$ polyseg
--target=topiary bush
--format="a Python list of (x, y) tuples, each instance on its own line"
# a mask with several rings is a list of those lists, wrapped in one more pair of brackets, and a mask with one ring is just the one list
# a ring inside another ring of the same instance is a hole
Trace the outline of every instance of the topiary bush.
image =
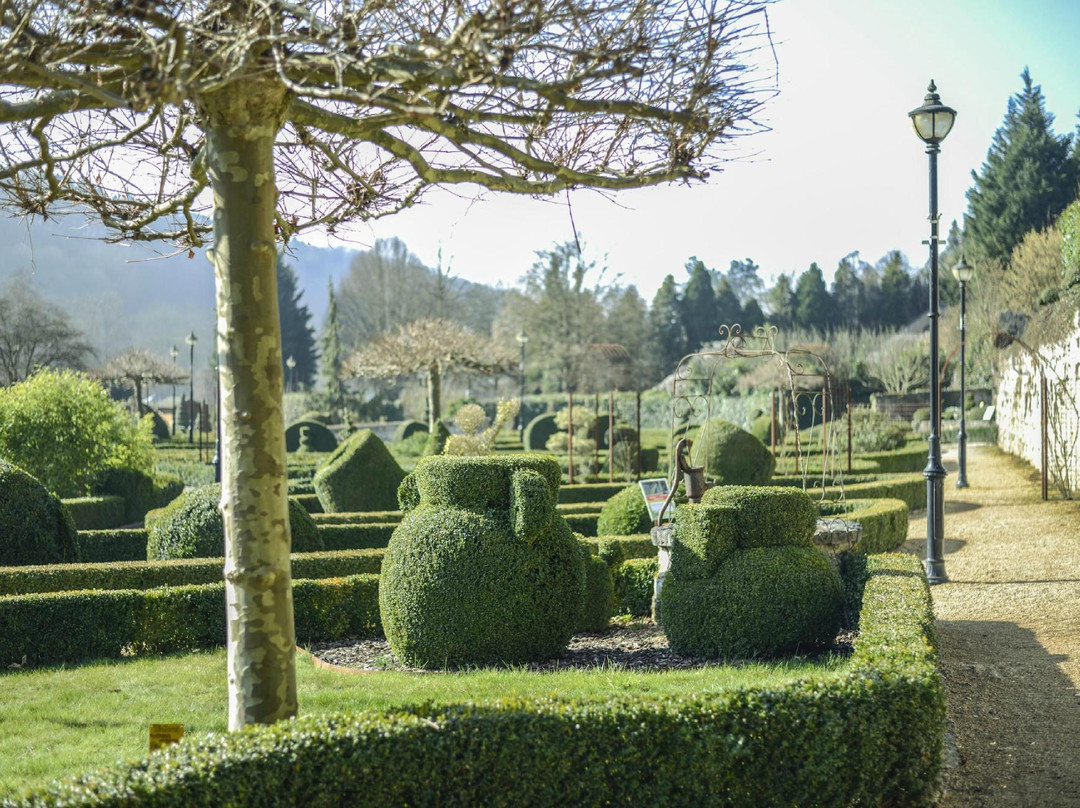
[(450, 431), (442, 419), (437, 419), (434, 425), (434, 428), (427, 436), (421, 456), (430, 456), (442, 454), (446, 445), (447, 440), (450, 435)]
[(652, 526), (652, 520), (649, 509), (640, 488), (636, 484), (627, 487), (604, 503), (597, 524), (597, 534), (601, 536), (610, 535), (627, 535), (639, 533), (648, 533)]
[(325, 513), (389, 510), (397, 509), (397, 489), (406, 476), (383, 442), (370, 430), (360, 430), (343, 441), (314, 475), (312, 482), (322, 508)]
[(731, 422), (720, 419), (711, 419), (695, 434), (692, 450), (693, 464), (705, 466), (706, 475), (718, 485), (763, 485), (769, 481), (775, 467), (775, 460), (771, 453), (760, 440)]
[(316, 421), (306, 421), (302, 420), (294, 423), (285, 430), (286, 450), (290, 452), (305, 451), (312, 452), (331, 452), (337, 448), (338, 442), (333, 432), (325, 425)]
[(655, 579), (659, 569), (658, 560), (655, 556), (648, 558), (629, 558), (618, 566), (613, 574), (615, 608), (620, 613), (628, 614), (634, 617), (648, 617), (651, 613)]
[(907, 436), (911, 425), (891, 418), (887, 413), (877, 411), (867, 406), (854, 406), (851, 411), (852, 447), (855, 452), (891, 451), (903, 447), (907, 441)]
[(545, 450), (548, 440), (556, 433), (560, 431), (556, 420), (556, 413), (545, 413), (533, 419), (526, 425), (523, 436), (524, 447), (526, 451), (541, 451)]
[(20, 468), (0, 459), (0, 566), (39, 565), (78, 561), (79, 557), (75, 524), (60, 499), (48, 491), (42, 483)]
[[(756, 416), (751, 423), (749, 432), (771, 451), (772, 441), (773, 420), (771, 415), (767, 413)], [(781, 423), (778, 418), (775, 426), (776, 432), (776, 441), (778, 445), (783, 441), (784, 435)]]
[(396, 428), (392, 442), (396, 443), (407, 440), (415, 434), (428, 432), (428, 427), (425, 423), (414, 420), (408, 420), (403, 422)]
[(169, 427), (161, 415), (155, 410), (151, 409), (148, 414), (152, 417), (152, 435), (153, 439), (162, 441), (167, 440), (171, 437)]
[(739, 486), (709, 490), (700, 504), (683, 504), (676, 510), (670, 570), (664, 580), (659, 606), (661, 619), (673, 651), (682, 655), (716, 658), (765, 657), (828, 645), (838, 630), (843, 612), (843, 589), (838, 570), (825, 554), (811, 545), (819, 509), (809, 495), (798, 489)]
[(606, 630), (611, 618), (614, 604), (614, 584), (611, 570), (604, 558), (592, 554), (591, 547), (582, 537), (578, 536), (580, 550), (584, 567), (585, 585), (582, 609), (575, 626), (575, 632), (589, 632), (596, 633)]
[(99, 473), (92, 484), (92, 493), (96, 495), (114, 495), (122, 497), (125, 503), (123, 520), (126, 525), (142, 521), (148, 511), (166, 503), (159, 502), (159, 491), (152, 476), (136, 469), (114, 468)]
[[(220, 483), (187, 490), (148, 520), (147, 560), (158, 560), (193, 558), (215, 558), (224, 556), (224, 526), (219, 504), (221, 493)], [(288, 501), (292, 552), (312, 552), (324, 549), (316, 524), (304, 508), (290, 497)]]
[(151, 434), (152, 420), (148, 417), (137, 423), (120, 404), (112, 401), (101, 384), (76, 371), (42, 369), (25, 381), (0, 389), (0, 456), (27, 472), (60, 497), (77, 497), (89, 494), (96, 475), (107, 468), (122, 467), (153, 473), (154, 451)]
[(439, 456), (422, 458), (401, 487), (402, 508), (407, 511), (386, 548), (379, 586), (380, 611), (385, 634), (395, 654), (407, 664), (427, 668), (498, 663), (514, 663), (555, 657), (565, 649), (583, 613), (585, 573), (580, 545), (555, 508), (560, 478), (559, 466), (550, 457), (518, 454), (486, 456)]

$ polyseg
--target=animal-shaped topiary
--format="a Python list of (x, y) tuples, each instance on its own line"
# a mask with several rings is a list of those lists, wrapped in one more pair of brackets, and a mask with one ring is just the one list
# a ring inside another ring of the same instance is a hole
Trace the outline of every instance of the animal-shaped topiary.
[(550, 456), (526, 455), (423, 457), (402, 484), (399, 494), (404, 516), (389, 542), (383, 562), (379, 587), (380, 613), (385, 634), (395, 654), (408, 665), (431, 668), (496, 663), (513, 663), (554, 657), (565, 649), (582, 614), (585, 576), (582, 554), (573, 533), (555, 509), (560, 478), (559, 466)]
[[(221, 497), (221, 484), (213, 484), (187, 490), (165, 507), (147, 515), (147, 560), (159, 560), (189, 558), (212, 558), (224, 556), (224, 521), (219, 505)], [(316, 524), (302, 505), (290, 497), (288, 504), (292, 552), (312, 552), (322, 550), (323, 544)]]
[(673, 652), (710, 658), (763, 657), (828, 645), (840, 626), (843, 584), (831, 560), (812, 544), (818, 511), (813, 501), (803, 490), (790, 488), (731, 486), (709, 489), (700, 504), (681, 504), (675, 514), (671, 567), (666, 576), (659, 602), (660, 615)]
[(51, 564), (77, 561), (79, 557), (75, 524), (61, 500), (47, 490), (43, 484), (28, 473), (6, 461), (0, 459), (0, 566)]

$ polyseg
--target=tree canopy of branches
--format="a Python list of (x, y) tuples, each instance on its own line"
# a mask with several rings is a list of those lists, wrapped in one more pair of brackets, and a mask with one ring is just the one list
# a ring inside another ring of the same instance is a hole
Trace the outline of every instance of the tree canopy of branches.
[(393, 213), (413, 204), (434, 183), (540, 195), (580, 186), (615, 190), (704, 177), (724, 160), (723, 144), (749, 131), (765, 97), (748, 66), (748, 53), (768, 31), (764, 0), (587, 0), (517, 4), (508, 0), (414, 3), (288, 2), (284, 0), (163, 0), (152, 2), (9, 0), (0, 7), (0, 197), (8, 208), (29, 216), (91, 211), (120, 239), (147, 239), (193, 249), (208, 246), (217, 281), (218, 352), (222, 357), (222, 506), (225, 528), (230, 728), (292, 716), (297, 710), (282, 399), (282, 354), (275, 280), (277, 243), (313, 227), (335, 233), (343, 224)]
[(353, 353), (345, 363), (345, 371), (355, 376), (388, 377), (423, 374), (427, 381), (429, 430), (434, 431), (436, 422), (441, 416), (441, 379), (447, 371), (458, 370), (481, 374), (505, 373), (517, 368), (518, 361), (513, 352), (485, 337), (449, 321), (430, 318), (415, 321), (382, 335)]
[(0, 384), (9, 385), (27, 379), (36, 368), (49, 367), (83, 369), (92, 350), (79, 331), (70, 324), (68, 315), (60, 308), (44, 300), (23, 277), (17, 276), (7, 283), (0, 295)]
[(133, 389), (138, 413), (140, 417), (145, 414), (147, 410), (144, 404), (143, 385), (156, 383), (176, 385), (187, 380), (188, 374), (179, 370), (175, 364), (142, 348), (131, 348), (112, 358), (98, 374), (105, 380), (130, 383)]

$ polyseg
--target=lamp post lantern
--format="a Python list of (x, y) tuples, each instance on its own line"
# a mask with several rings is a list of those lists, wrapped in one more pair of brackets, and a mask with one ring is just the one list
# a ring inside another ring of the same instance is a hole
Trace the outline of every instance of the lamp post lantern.
[(290, 355), (285, 362), (289, 372), (288, 384), (289, 388), (289, 392), (295, 392), (294, 371), (297, 363), (295, 359)]
[(942, 464), (940, 438), (941, 410), (939, 366), (939, 274), (938, 269), (939, 223), (937, 177), (937, 156), (940, 150), (939, 145), (949, 133), (955, 121), (956, 111), (941, 103), (935, 83), (931, 80), (923, 104), (909, 113), (916, 134), (925, 143), (929, 161), (929, 217), (931, 229), (929, 242), (930, 264), (929, 302), (930, 346), (930, 426), (928, 462), (924, 472), (927, 482), (927, 542), (925, 568), (930, 584), (947, 582), (943, 554), (943, 507), (945, 470)]
[(194, 443), (194, 423), (195, 419), (194, 414), (194, 349), (198, 339), (192, 330), (185, 340), (190, 349), (190, 374), (189, 400), (188, 404), (189, 408), (189, 425), (188, 430), (189, 444)]
[(172, 415), (171, 436), (175, 437), (177, 417), (177, 409), (175, 395), (176, 387), (175, 372), (175, 368), (179, 352), (177, 346), (173, 345), (169, 352), (174, 368), (174, 376), (172, 386)]
[(966, 427), (966, 330), (965, 326), (966, 306), (966, 284), (971, 281), (974, 275), (974, 268), (968, 265), (961, 254), (961, 261), (951, 269), (953, 274), (960, 285), (961, 296), (960, 321), (959, 325), (960, 335), (960, 370), (961, 390), (960, 429), (958, 437), (958, 472), (956, 488), (968, 488), (966, 468), (966, 442), (967, 438)]
[(516, 339), (520, 347), (520, 361), (519, 366), (520, 388), (518, 422), (519, 430), (519, 438), (523, 443), (524, 438), (525, 418), (524, 408), (525, 386), (526, 381), (525, 376), (525, 350), (528, 337), (523, 329), (516, 335)]

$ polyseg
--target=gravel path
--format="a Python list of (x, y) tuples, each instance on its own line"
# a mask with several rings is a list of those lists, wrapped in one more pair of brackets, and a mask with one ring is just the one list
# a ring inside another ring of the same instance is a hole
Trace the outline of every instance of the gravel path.
[[(946, 457), (945, 560), (949, 582), (932, 588), (948, 703), (949, 732), (943, 808), (962, 806), (1080, 806), (1080, 555), (1080, 506), (1063, 500), (1052, 489), (1050, 502), (1041, 502), (1038, 474), (1031, 467), (987, 445), (968, 448), (968, 489), (955, 489), (955, 458)], [(924, 556), (926, 530), (924, 514), (913, 515), (907, 548)]]

